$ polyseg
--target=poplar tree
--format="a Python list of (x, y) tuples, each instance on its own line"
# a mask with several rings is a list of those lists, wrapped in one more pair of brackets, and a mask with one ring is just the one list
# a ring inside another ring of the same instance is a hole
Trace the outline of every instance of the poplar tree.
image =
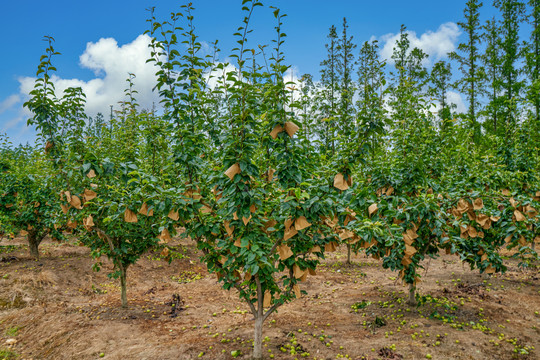
[(451, 80), (452, 76), (450, 64), (444, 61), (440, 61), (435, 63), (432, 69), (430, 79), (432, 86), (431, 90), (434, 96), (439, 103), (440, 106), (439, 115), (441, 122), (441, 129), (446, 129), (449, 125), (452, 117), (451, 110), (453, 106), (448, 101), (448, 91), (451, 85)]
[(494, 134), (499, 133), (502, 113), (503, 100), (501, 96), (501, 73), (502, 59), (500, 44), (500, 33), (499, 26), (495, 18), (487, 21), (483, 27), (483, 37), (486, 43), (486, 47), (481, 59), (485, 69), (486, 79), (486, 87), (484, 91), (488, 98), (488, 102), (484, 110), (486, 117), (484, 124), (484, 128)]
[(402, 25), (400, 31), (400, 35), (393, 50), (392, 58), (395, 63), (395, 72), (390, 73), (393, 81), (391, 85), (391, 99), (390, 104), (394, 111), (395, 128), (401, 124), (402, 129), (407, 130), (418, 117), (421, 111), (425, 106), (425, 95), (424, 91), (426, 83), (428, 79), (428, 73), (422, 62), (429, 56), (423, 50), (416, 48), (410, 49), (410, 41), (404, 25)]
[(524, 85), (523, 80), (519, 78), (521, 70), (518, 68), (522, 55), (522, 46), (519, 42), (519, 38), (520, 22), (524, 14), (525, 7), (522, 2), (515, 0), (494, 0), (494, 6), (501, 12), (502, 18), (500, 22), (502, 61), (501, 73), (502, 79), (501, 85), (505, 95), (504, 112), (505, 133), (512, 131), (517, 119), (518, 104)]
[(337, 112), (339, 89), (340, 81), (338, 71), (339, 53), (338, 49), (339, 43), (336, 27), (332, 25), (329, 30), (328, 39), (328, 43), (324, 45), (327, 50), (327, 58), (321, 62), (321, 83), (322, 87), (320, 96), (321, 100), (321, 112), (324, 130), (322, 136), (326, 150), (335, 153), (335, 145), (334, 141), (335, 131), (335, 117)]
[(464, 11), (464, 21), (458, 22), (458, 26), (463, 30), (467, 37), (465, 42), (459, 44), (457, 50), (449, 54), (450, 59), (456, 61), (462, 76), (455, 84), (457, 89), (466, 95), (467, 100), (469, 104), (467, 116), (470, 126), (473, 130), (473, 137), (477, 143), (481, 135), (480, 128), (480, 124), (477, 119), (480, 106), (480, 95), (482, 90), (484, 78), (482, 67), (479, 64), (479, 47), (482, 39), (480, 29), (479, 10), (484, 4), (476, 0), (469, 0), (466, 4)]
[(528, 78), (527, 99), (532, 107), (533, 111), (532, 117), (534, 125), (533, 129), (537, 131), (540, 129), (540, 65), (540, 0), (529, 0), (529, 4), (531, 8), (529, 15), (529, 22), (532, 28), (531, 32), (530, 41), (526, 50), (526, 74)]
[(343, 18), (343, 27), (342, 34), (338, 44), (338, 67), (337, 67), (340, 83), (340, 87), (339, 91), (340, 95), (339, 110), (340, 124), (339, 128), (343, 129), (344, 141), (350, 141), (354, 128), (354, 113), (353, 98), (355, 93), (354, 82), (352, 76), (356, 62), (353, 52), (357, 45), (353, 43), (353, 37), (347, 34), (348, 26), (346, 18)]
[(386, 62), (380, 59), (378, 55), (379, 46), (377, 40), (370, 42), (366, 41), (362, 46), (359, 52), (358, 67), (358, 91), (357, 112), (358, 131), (357, 134), (359, 147), (369, 139), (372, 155), (375, 151), (378, 139), (377, 136), (384, 133), (384, 127), (387, 123), (384, 96), (386, 93), (386, 77), (385, 72)]
[(315, 106), (313, 101), (315, 93), (315, 85), (313, 81), (313, 76), (310, 74), (303, 74), (299, 80), (299, 89), (300, 97), (298, 101), (298, 107), (300, 111), (300, 117), (302, 120), (302, 125), (301, 134), (308, 143), (309, 143), (317, 126), (312, 122), (315, 118), (314, 110)]

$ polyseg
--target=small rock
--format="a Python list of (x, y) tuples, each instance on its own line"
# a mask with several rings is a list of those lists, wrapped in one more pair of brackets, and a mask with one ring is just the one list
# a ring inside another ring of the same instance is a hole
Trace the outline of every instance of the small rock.
[(10, 346), (16, 344), (18, 341), (14, 338), (9, 338), (11, 339), (7, 339), (5, 343), (6, 345)]

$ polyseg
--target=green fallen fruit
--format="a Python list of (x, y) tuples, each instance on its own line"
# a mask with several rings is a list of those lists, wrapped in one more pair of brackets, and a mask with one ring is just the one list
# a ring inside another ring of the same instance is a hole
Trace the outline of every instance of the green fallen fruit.
[(231, 356), (233, 356), (235, 358), (241, 355), (241, 351), (239, 350), (235, 350), (231, 351)]

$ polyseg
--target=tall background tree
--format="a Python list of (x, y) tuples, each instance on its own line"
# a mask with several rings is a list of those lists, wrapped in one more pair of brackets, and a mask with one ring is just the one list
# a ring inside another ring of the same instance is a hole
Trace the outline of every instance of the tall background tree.
[(467, 119), (470, 125), (475, 142), (480, 141), (481, 131), (481, 126), (478, 120), (478, 113), (480, 110), (480, 101), (484, 78), (484, 73), (479, 60), (479, 48), (481, 44), (480, 9), (484, 3), (475, 0), (468, 0), (464, 12), (464, 21), (458, 22), (458, 26), (466, 33), (466, 41), (459, 44), (456, 51), (450, 53), (449, 57), (456, 62), (461, 73), (462, 77), (457, 80), (455, 87), (460, 91), (465, 94), (468, 102), (468, 108)]

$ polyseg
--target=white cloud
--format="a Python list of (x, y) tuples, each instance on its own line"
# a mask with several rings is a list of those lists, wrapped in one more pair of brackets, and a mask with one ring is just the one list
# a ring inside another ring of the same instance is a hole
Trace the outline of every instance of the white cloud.
[(449, 91), (447, 94), (448, 102), (456, 105), (456, 107), (455, 112), (460, 113), (466, 113), (468, 110), (464, 102), (461, 94), (453, 91)]
[[(449, 22), (439, 26), (439, 28), (434, 32), (429, 30), (418, 37), (415, 31), (407, 30), (411, 50), (416, 47), (421, 49), (429, 55), (428, 61), (435, 61), (447, 57), (447, 54), (455, 49), (457, 40), (460, 34), (458, 26), (454, 22)], [(400, 34), (389, 33), (380, 37), (381, 48), (380, 53), (381, 57), (385, 59), (390, 63), (394, 63), (391, 58), (396, 41), (400, 38)]]
[[(128, 86), (126, 80), (131, 72), (136, 75), (133, 87), (139, 92), (134, 96), (141, 107), (150, 109), (153, 103), (159, 103), (158, 94), (151, 91), (155, 84), (155, 75), (156, 69), (153, 63), (145, 63), (149, 56), (149, 49), (150, 37), (146, 35), (139, 35), (133, 42), (120, 46), (114, 38), (103, 38), (94, 43), (88, 43), (85, 51), (80, 57), (80, 66), (92, 70), (97, 77), (86, 82), (79, 79), (65, 79), (53, 74), (51, 78), (55, 85), (57, 97), (61, 97), (64, 90), (70, 87), (81, 87), (86, 96), (86, 111), (88, 115), (94, 116), (99, 112), (108, 113), (111, 104), (118, 109), (118, 102), (125, 100), (124, 91)], [(27, 94), (33, 89), (35, 78), (26, 77), (19, 79), (21, 94)]]
[(19, 95), (15, 94), (13, 94), (1, 102), (0, 103), (0, 114), (1, 114), (10, 109), (16, 104), (21, 101), (21, 99)]

